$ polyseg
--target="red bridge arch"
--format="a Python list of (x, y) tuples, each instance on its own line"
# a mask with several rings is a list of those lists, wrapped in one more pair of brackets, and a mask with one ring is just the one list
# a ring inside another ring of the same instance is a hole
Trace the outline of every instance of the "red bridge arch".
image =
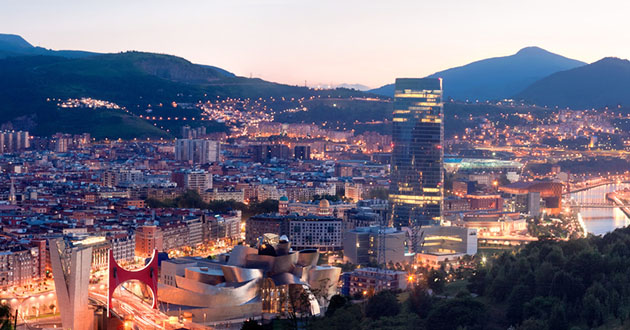
[(138, 270), (130, 271), (125, 269), (118, 265), (113, 255), (113, 252), (110, 248), (109, 253), (109, 262), (108, 267), (109, 271), (108, 294), (108, 316), (109, 316), (112, 303), (113, 294), (116, 288), (123, 283), (130, 280), (137, 280), (147, 285), (148, 288), (152, 291), (153, 299), (152, 308), (157, 309), (158, 269), (158, 259), (157, 255), (158, 251), (154, 250), (151, 260), (146, 266)]

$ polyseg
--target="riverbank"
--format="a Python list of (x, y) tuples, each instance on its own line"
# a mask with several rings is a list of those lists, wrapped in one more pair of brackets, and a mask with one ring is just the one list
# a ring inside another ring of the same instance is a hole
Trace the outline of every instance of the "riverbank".
[(630, 200), (630, 191), (629, 191), (625, 189), (624, 190), (620, 190), (612, 192), (606, 194), (606, 199), (612, 202), (616, 205), (618, 205), (621, 211), (629, 218), (630, 218), (630, 208), (626, 207), (624, 207), (624, 205), (628, 205), (628, 200)]
[[(596, 208), (580, 207), (579, 212), (588, 233), (596, 235), (603, 235), (616, 229), (630, 225), (630, 218), (618, 207)], [(612, 203), (606, 199), (606, 194), (628, 188), (630, 191), (630, 184), (626, 183), (612, 183), (592, 188), (578, 192), (572, 192), (567, 199), (576, 205), (583, 204), (599, 204)]]

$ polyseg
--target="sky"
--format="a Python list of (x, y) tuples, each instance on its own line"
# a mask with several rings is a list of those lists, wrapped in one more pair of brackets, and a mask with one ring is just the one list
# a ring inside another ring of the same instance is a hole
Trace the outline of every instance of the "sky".
[(484, 58), (509, 55), (526, 46), (538, 46), (558, 54), (590, 63), (607, 56), (630, 58), (630, 21), (626, 18), (630, 9), (630, 1), (534, 0), (438, 0), (384, 1), (323, 0), (311, 1), (289, 0), (171, 0), (123, 0), (69, 0), (61, 1), (39, 0), (0, 0), (0, 33), (19, 34), (32, 44), (53, 49), (71, 49), (101, 52), (115, 52), (134, 50), (164, 53), (180, 56), (196, 63), (218, 66), (241, 76), (252, 76), (272, 81), (296, 85), (360, 84), (376, 87), (393, 82), (396, 77), (419, 77)]

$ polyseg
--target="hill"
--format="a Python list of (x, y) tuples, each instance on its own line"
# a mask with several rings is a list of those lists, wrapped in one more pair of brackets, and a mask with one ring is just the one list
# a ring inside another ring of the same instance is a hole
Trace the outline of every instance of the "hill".
[(0, 58), (11, 57), (9, 56), (39, 55), (60, 56), (70, 58), (81, 58), (96, 55), (97, 53), (83, 51), (67, 50), (52, 50), (39, 47), (35, 47), (18, 35), (10, 34), (0, 34)]
[[(428, 77), (440, 77), (444, 79), (443, 86), (445, 96), (457, 100), (499, 100), (511, 97), (536, 81), (553, 73), (578, 67), (585, 65), (585, 63), (558, 55), (537, 47), (527, 47), (510, 56), (490, 58), (478, 61), (462, 66), (449, 69), (432, 74)], [(368, 91), (373, 93), (392, 97), (394, 92), (394, 85), (390, 84)]]
[(565, 71), (555, 73), (532, 84), (514, 97), (528, 102), (542, 105), (578, 108), (595, 108), (607, 106), (616, 106), (620, 104), (630, 105), (630, 95), (628, 91), (630, 87), (630, 61), (622, 59), (609, 57), (600, 60), (591, 64)]
[[(44, 55), (21, 37), (13, 35), (0, 35), (0, 54), (9, 54), (0, 60), (0, 123), (10, 122), (14, 127), (21, 122), (29, 125), (16, 127), (30, 130), (36, 134), (48, 134), (57, 127), (68, 132), (91, 132), (97, 137), (164, 137), (170, 135), (138, 117), (149, 107), (164, 104), (194, 104), (208, 100), (228, 98), (307, 98), (313, 96), (340, 97), (364, 95), (360, 92), (346, 89), (318, 90), (274, 83), (258, 79), (239, 77), (223, 69), (211, 66), (194, 64), (182, 58), (169, 55), (139, 52), (128, 52), (113, 54), (91, 54), (87, 56), (61, 56), (66, 53), (45, 50)], [(113, 102), (127, 109), (128, 111), (93, 113), (82, 115), (76, 112), (59, 109), (57, 103), (49, 100), (62, 100), (86, 97)], [(155, 113), (177, 116), (186, 111), (186, 117), (198, 117), (201, 111), (193, 106), (186, 109), (172, 107), (159, 109), (153, 107)], [(92, 124), (96, 118), (105, 119), (100, 125), (108, 125), (112, 127), (96, 127)], [(209, 127), (224, 130), (225, 126), (207, 121)], [(168, 124), (170, 131), (177, 131), (176, 125)], [(71, 50), (69, 54), (84, 54)], [(116, 126), (122, 130), (118, 136)], [(70, 113), (78, 118), (69, 118)]]

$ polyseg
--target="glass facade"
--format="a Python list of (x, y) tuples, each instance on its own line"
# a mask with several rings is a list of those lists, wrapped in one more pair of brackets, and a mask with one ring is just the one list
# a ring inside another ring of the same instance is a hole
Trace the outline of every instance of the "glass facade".
[(419, 226), (438, 225), (442, 211), (443, 189), (443, 135), (444, 130), (443, 121), (442, 80), (437, 78), (396, 78), (393, 118), (393, 146), (391, 168), (391, 179), (389, 197), (392, 204), (392, 220), (395, 227), (409, 226), (413, 228)]

